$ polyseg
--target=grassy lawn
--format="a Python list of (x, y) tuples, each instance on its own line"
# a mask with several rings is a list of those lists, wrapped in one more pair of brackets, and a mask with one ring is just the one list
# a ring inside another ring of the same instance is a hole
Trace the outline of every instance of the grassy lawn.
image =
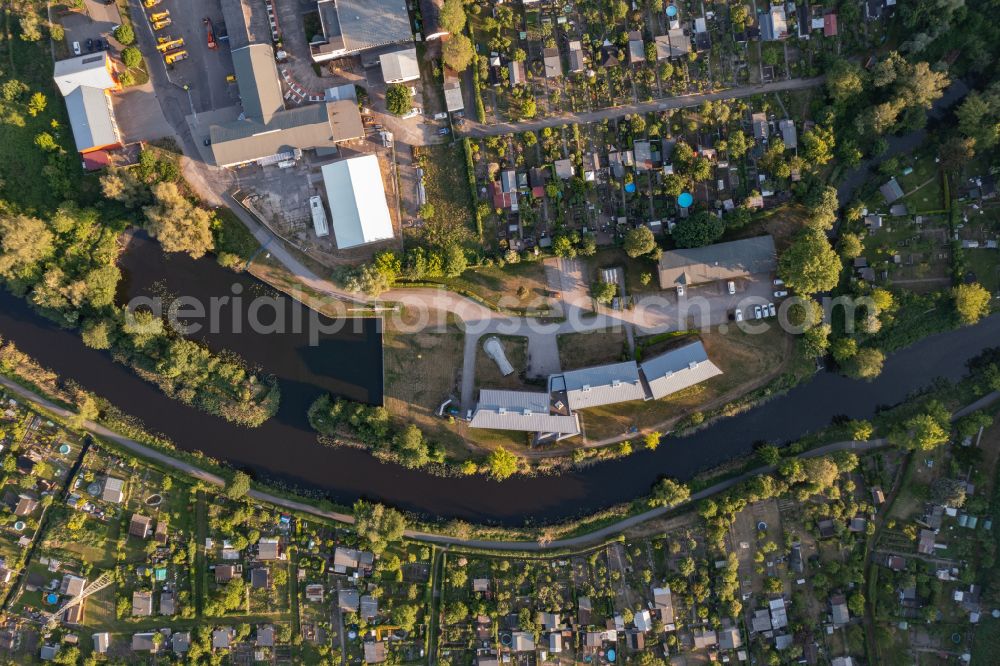
[[(522, 336), (491, 335), (480, 338), (477, 350), (475, 373), (476, 386), (482, 388), (521, 389), (524, 385), (520, 378), (527, 366), (527, 338)], [(486, 352), (483, 345), (489, 337), (495, 337), (499, 339), (504, 349), (507, 359), (514, 369), (513, 373), (505, 377), (501, 374), (498, 366)]]
[(463, 229), (467, 232), (474, 231), (474, 222), (470, 206), (469, 186), (466, 175), (466, 162), (461, 142), (422, 147), (419, 150), (420, 165), (424, 168), (424, 181), (427, 200), (434, 208), (433, 220), (425, 223), (425, 234), (432, 227), (444, 227), (450, 229)]
[(591, 332), (562, 334), (558, 336), (558, 342), (561, 366), (563, 371), (572, 370), (597, 365), (622, 361), (626, 358), (627, 352), (625, 331), (621, 328), (610, 328)]
[(993, 249), (967, 249), (965, 255), (971, 270), (975, 273), (977, 280), (993, 294), (1000, 294), (1000, 251)]
[[(450, 394), (457, 397), (458, 381), (462, 365), (464, 334), (452, 322), (443, 330), (426, 329), (417, 333), (411, 333), (395, 330), (387, 323), (383, 338), (385, 404), (395, 419), (401, 422), (413, 422), (423, 429), (431, 439), (447, 445), (450, 451), (460, 447), (461, 441), (448, 427), (448, 421), (436, 416), (438, 407)], [(403, 321), (408, 321), (404, 312)]]
[(701, 337), (709, 356), (724, 374), (660, 400), (638, 401), (585, 410), (581, 415), (587, 439), (592, 441), (620, 435), (633, 425), (642, 430), (656, 427), (666, 431), (670, 427), (658, 425), (737, 397), (765, 383), (782, 371), (792, 352), (791, 338), (777, 327), (773, 327), (761, 335), (750, 335), (735, 329), (726, 334), (721, 334), (715, 330), (702, 332)]
[(503, 268), (492, 266), (486, 266), (468, 270), (459, 278), (432, 280), (453, 290), (473, 294), (491, 307), (519, 311), (535, 311), (548, 308), (548, 300), (545, 295), (547, 291), (547, 285), (544, 268), (541, 260), (507, 265)]

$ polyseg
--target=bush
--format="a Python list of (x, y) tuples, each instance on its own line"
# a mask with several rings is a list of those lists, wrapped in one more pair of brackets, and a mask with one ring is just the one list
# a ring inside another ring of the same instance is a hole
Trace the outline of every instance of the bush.
[(134, 68), (139, 66), (142, 62), (142, 55), (138, 48), (134, 46), (127, 46), (122, 52), (121, 56), (123, 64), (128, 68)]
[(124, 46), (128, 46), (134, 44), (135, 40), (135, 36), (134, 31), (131, 25), (123, 24), (113, 30), (113, 36), (118, 42)]
[(399, 116), (406, 114), (412, 109), (412, 100), (409, 88), (402, 84), (392, 84), (387, 88), (386, 95), (386, 105), (389, 112)]

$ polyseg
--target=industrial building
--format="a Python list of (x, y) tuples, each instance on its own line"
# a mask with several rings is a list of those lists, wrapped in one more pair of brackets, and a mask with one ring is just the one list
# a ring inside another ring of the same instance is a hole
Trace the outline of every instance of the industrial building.
[(119, 90), (120, 86), (115, 77), (114, 64), (106, 51), (55, 62), (53, 78), (65, 101), (75, 144), (81, 154), (122, 146), (122, 139), (114, 114), (110, 92)]
[(469, 425), (473, 428), (535, 432), (534, 443), (557, 441), (580, 433), (578, 410), (632, 401), (660, 399), (724, 373), (709, 358), (701, 340), (694, 340), (642, 362), (626, 361), (553, 374), (548, 379), (548, 393), (483, 389)]
[(321, 168), (337, 247), (342, 250), (394, 238), (394, 233), (377, 156), (371, 154), (326, 164)]
[(661, 289), (669, 289), (747, 277), (757, 274), (773, 274), (777, 267), (777, 256), (773, 238), (769, 235), (722, 243), (697, 248), (677, 249), (663, 252), (659, 264), (659, 280)]
[(405, 0), (320, 0), (317, 5), (323, 37), (309, 44), (313, 62), (322, 62), (356, 54), (372, 49), (410, 42), (413, 38)]
[(234, 67), (243, 113), (238, 120), (209, 126), (209, 135), (211, 150), (216, 165), (228, 168), (254, 162), (262, 166), (300, 157), (302, 150), (333, 151), (340, 142), (363, 138), (364, 132), (359, 110), (352, 100), (327, 101), (286, 109), (271, 39), (270, 24), (264, 9), (243, 0), (222, 0), (223, 13), (228, 27)]
[(409, 48), (380, 55), (380, 62), (383, 78), (386, 84), (402, 83), (419, 79), (420, 73), (416, 50), (415, 48)]

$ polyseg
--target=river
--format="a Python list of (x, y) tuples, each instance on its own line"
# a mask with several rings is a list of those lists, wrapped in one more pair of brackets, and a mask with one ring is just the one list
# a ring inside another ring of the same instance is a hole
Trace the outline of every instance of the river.
[[(974, 326), (931, 337), (888, 357), (882, 375), (872, 383), (854, 381), (833, 373), (821, 373), (784, 396), (683, 438), (667, 438), (655, 452), (641, 451), (627, 457), (555, 477), (515, 478), (499, 484), (480, 477), (442, 478), (380, 462), (361, 450), (319, 446), (304, 417), (307, 406), (324, 391), (335, 391), (357, 400), (381, 401), (381, 345), (377, 322), (368, 319), (358, 331), (351, 329), (323, 337), (319, 346), (311, 348), (301, 334), (267, 335), (226, 331), (205, 338), (210, 345), (228, 347), (277, 377), (283, 393), (279, 414), (257, 429), (245, 429), (171, 400), (103, 352), (84, 347), (76, 332), (64, 330), (33, 312), (22, 299), (0, 290), (0, 334), (50, 369), (109, 399), (127, 413), (141, 418), (150, 430), (164, 434), (182, 448), (200, 451), (260, 476), (318, 491), (345, 505), (362, 496), (432, 516), (511, 525), (551, 521), (580, 515), (645, 494), (662, 474), (683, 479), (751, 451), (756, 441), (786, 442), (824, 427), (837, 417), (868, 418), (881, 406), (896, 404), (937, 377), (956, 379), (965, 374), (965, 362), (986, 348), (1000, 344), (1000, 314)], [(165, 257), (150, 242), (139, 239), (121, 261), (130, 276), (122, 294), (174, 292), (207, 297), (232, 294), (232, 284), (240, 284), (246, 295), (270, 289), (248, 276), (236, 276), (207, 259), (196, 261), (180, 256)]]

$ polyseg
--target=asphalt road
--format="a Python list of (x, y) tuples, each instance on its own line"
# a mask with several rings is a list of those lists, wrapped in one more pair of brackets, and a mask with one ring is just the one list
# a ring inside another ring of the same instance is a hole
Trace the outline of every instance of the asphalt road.
[(698, 106), (704, 102), (750, 97), (754, 95), (805, 89), (818, 86), (825, 82), (825, 76), (777, 81), (761, 85), (730, 88), (708, 93), (702, 93), (673, 97), (642, 103), (614, 107), (588, 112), (562, 115), (527, 121), (484, 125), (467, 118), (462, 128), (458, 133), (463, 136), (482, 137), (542, 129), (546, 127), (554, 127), (569, 123), (591, 123), (638, 113), (645, 113)]

